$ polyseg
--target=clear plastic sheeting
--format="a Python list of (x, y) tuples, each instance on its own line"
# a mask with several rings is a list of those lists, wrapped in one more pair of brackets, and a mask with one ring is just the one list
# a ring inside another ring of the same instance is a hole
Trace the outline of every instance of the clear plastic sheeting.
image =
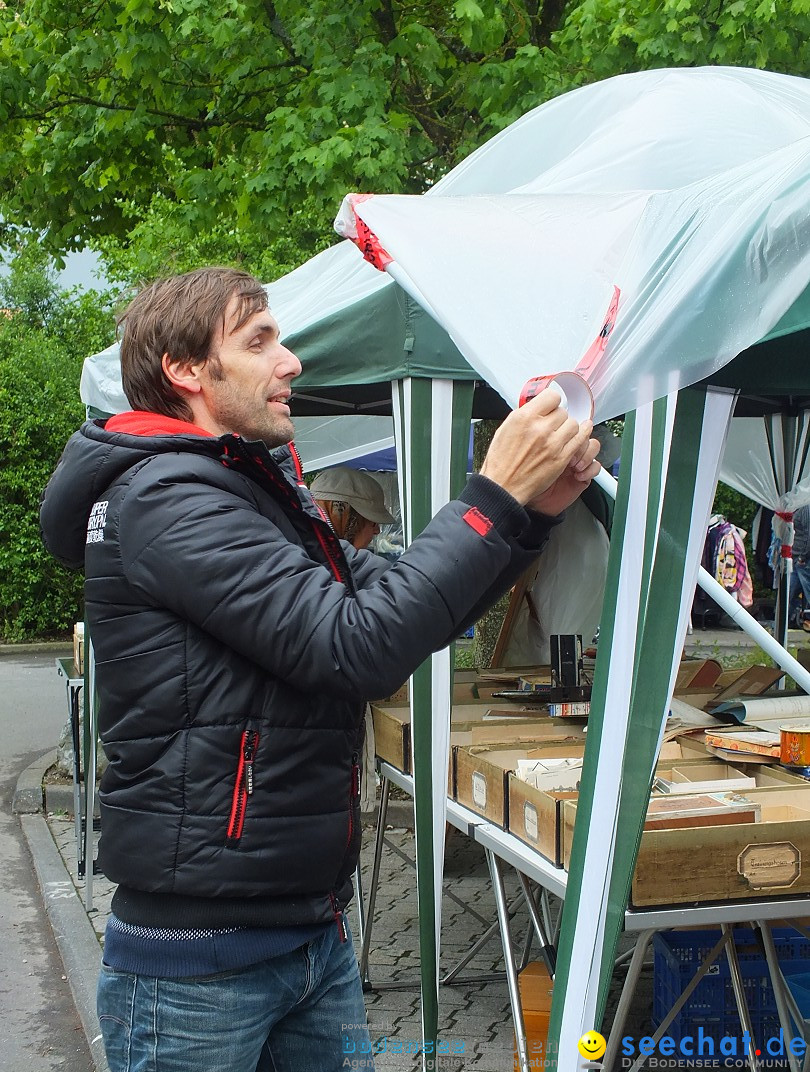
[(801, 506), (810, 504), (810, 418), (806, 410), (797, 415), (770, 414), (763, 417), (737, 418), (732, 420), (720, 473), (720, 480), (772, 511), (791, 512)]
[(732, 420), (720, 471), (720, 479), (732, 487), (774, 512), (771, 522), (772, 534), (771, 563), (776, 573), (774, 585), (778, 589), (775, 633), (786, 647), (792, 568), (792, 551), (795, 535), (792, 512), (810, 503), (810, 419), (807, 409), (795, 413), (767, 414), (761, 417), (739, 418)]
[(119, 350), (119, 344), (117, 342), (84, 360), (80, 382), (80, 394), (82, 401), (87, 408), (110, 415), (129, 410), (131, 407), (122, 386)]
[(377, 451), (386, 450), (394, 445), (393, 419), (389, 417), (347, 415), (327, 418), (317, 417), (295, 417), (295, 445), (301, 458), (304, 471), (308, 472), (354, 460)]
[(760, 71), (720, 67), (642, 72), (618, 77), (565, 94), (527, 114), (472, 155), (436, 186), (433, 197), (386, 195), (346, 199), (335, 225), (339, 233), (380, 249), (394, 261), (386, 269), (418, 301), (421, 295), (472, 367), (514, 406), (528, 378), (575, 368), (597, 338), (616, 286), (621, 291), (616, 324), (604, 354), (589, 374), (599, 421), (618, 415), (711, 375), (743, 350), (764, 338), (789, 311), (810, 282), (810, 80)]

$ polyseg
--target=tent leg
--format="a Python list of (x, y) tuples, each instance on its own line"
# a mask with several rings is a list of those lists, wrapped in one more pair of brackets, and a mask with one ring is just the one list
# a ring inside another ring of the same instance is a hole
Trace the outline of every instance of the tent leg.
[(651, 930), (644, 930), (639, 935), (632, 956), (630, 964), (617, 1007), (603, 1060), (604, 1067), (609, 1069), (614, 1067), (623, 1027), (632, 1002), (647, 950), (652, 937), (655, 932)]
[(500, 861), (490, 849), (485, 849), (491, 877), (502, 941), (505, 966), (515, 1031), (518, 1063), (520, 1072), (530, 1072), (529, 1062), (527, 1042), (514, 955), (509, 923), (509, 915)]
[(359, 966), (363, 989), (367, 991), (372, 989), (368, 971), (368, 964), (369, 952), (381, 861), (390, 789), (390, 782), (388, 778), (382, 776), (382, 790), (376, 831), (374, 856), (368, 904), (366, 914), (366, 925), (363, 930), (361, 952)]
[(731, 981), (740, 1020), (743, 1030), (748, 1034), (750, 1041), (749, 1045), (748, 1062), (751, 1072), (758, 1072), (759, 1066), (755, 1053), (755, 1044), (750, 1014), (745, 994), (744, 984), (737, 956), (732, 927), (728, 924), (722, 924), (722, 933), (727, 936), (726, 951), (730, 972)]

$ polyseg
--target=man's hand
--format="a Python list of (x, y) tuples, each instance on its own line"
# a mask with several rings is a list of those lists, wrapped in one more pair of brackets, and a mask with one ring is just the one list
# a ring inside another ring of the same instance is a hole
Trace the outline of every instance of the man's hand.
[(480, 472), (499, 484), (521, 504), (548, 515), (558, 514), (575, 500), (601, 468), (595, 458), (599, 448), (598, 441), (590, 439), (592, 421), (576, 422), (560, 406), (560, 396), (554, 389), (547, 388), (507, 417), (495, 434)]
[(555, 516), (571, 505), (582, 493), (602, 468), (596, 458), (601, 445), (597, 439), (589, 439), (582, 454), (572, 462), (547, 490), (526, 504), (529, 508), (550, 516)]

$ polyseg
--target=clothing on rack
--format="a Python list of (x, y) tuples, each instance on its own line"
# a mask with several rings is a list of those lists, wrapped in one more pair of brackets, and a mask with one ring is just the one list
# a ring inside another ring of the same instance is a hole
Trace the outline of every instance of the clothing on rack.
[(722, 585), (724, 589), (735, 597), (742, 606), (750, 606), (753, 601), (753, 587), (747, 562), (744, 540), (746, 533), (728, 521), (723, 515), (715, 514), (709, 520), (702, 561), (704, 568)]

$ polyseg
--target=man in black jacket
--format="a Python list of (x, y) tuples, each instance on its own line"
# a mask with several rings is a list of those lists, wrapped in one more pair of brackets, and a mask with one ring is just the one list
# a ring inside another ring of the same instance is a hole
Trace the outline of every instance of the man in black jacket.
[(43, 497), (41, 519), (45, 544), (63, 561), (86, 570), (86, 608), (96, 659), (100, 735), (110, 763), (101, 784), (100, 867), (118, 886), (106, 935), (99, 991), (99, 1013), (111, 1072), (329, 1071), (343, 1067), (342, 1033), (358, 1055), (369, 1048), (361, 988), (344, 915), (359, 850), (358, 771), (364, 700), (392, 693), (430, 653), (443, 647), (507, 590), (539, 552), (555, 516), (574, 500), (599, 468), (589, 422), (580, 426), (559, 407), (559, 396), (548, 390), (508, 417), (495, 436), (481, 472), (433, 520), (394, 566), (339, 541), (307, 491), (291, 440), (290, 387), (301, 363), (281, 342), (262, 287), (246, 273), (215, 267), (157, 282), (140, 293), (125, 311), (121, 357), (123, 384), (134, 411), (84, 425), (70, 440)]

